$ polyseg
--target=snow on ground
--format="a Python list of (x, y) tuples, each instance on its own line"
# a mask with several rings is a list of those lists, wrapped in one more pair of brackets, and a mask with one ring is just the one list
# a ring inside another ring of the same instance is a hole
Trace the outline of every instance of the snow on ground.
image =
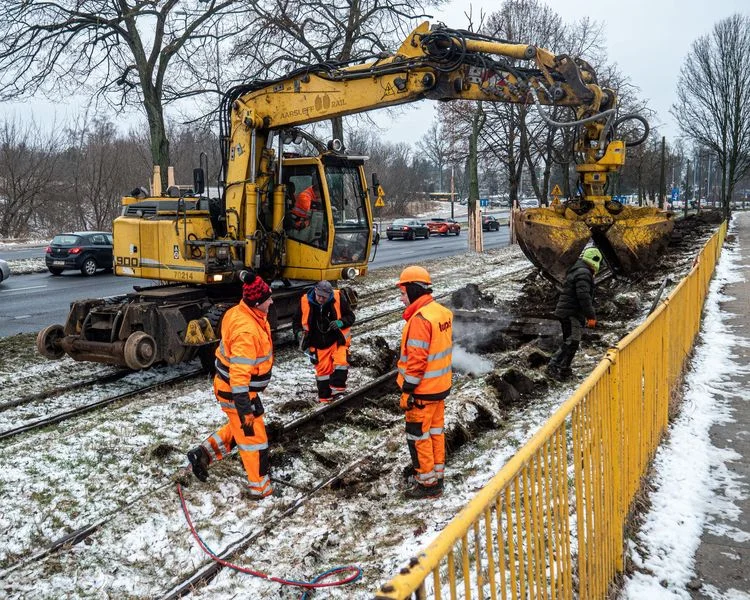
[[(212, 395), (210, 381), (205, 379), (146, 394), (125, 403), (4, 442), (0, 446), (0, 540), (0, 587), (8, 598), (150, 598), (162, 595), (181, 578), (208, 561), (189, 534), (171, 478), (185, 463), (184, 452), (225, 421)], [(428, 504), (402, 500), (400, 470), (409, 460), (403, 436), (403, 417), (394, 409), (375, 404), (320, 425), (319, 431), (296, 446), (273, 448), (274, 477), (292, 482), (297, 488), (276, 484), (277, 495), (255, 506), (238, 498), (245, 476), (236, 458), (212, 465), (210, 480), (204, 484), (195, 482), (184, 491), (195, 526), (209, 547), (219, 552), (251, 531), (258, 539), (233, 561), (274, 575), (307, 580), (338, 564), (358, 564), (364, 569), (363, 580), (354, 585), (315, 593), (315, 598), (370, 598), (373, 590), (427, 544), (572, 392), (577, 382), (552, 386), (547, 393), (505, 412), (487, 405), (494, 393), (483, 376), (459, 372), (447, 407), (446, 426), (471, 421), (482, 408), (496, 424), (448, 455), (446, 494)], [(475, 255), (454, 257), (428, 263), (438, 293), (451, 292), (474, 282), (493, 294), (498, 308), (517, 302), (532, 270), (517, 247)], [(279, 353), (271, 384), (263, 398), (268, 416), (287, 422), (303, 412), (303, 407), (290, 408), (290, 399), (313, 405), (314, 375), (305, 357)], [(83, 379), (82, 366), (67, 359), (52, 364), (16, 351), (0, 359), (0, 372), (7, 394), (25, 395), (75, 371)], [(299, 598), (299, 591), (224, 569), (208, 586), (195, 590), (194, 598)], [(392, 320), (370, 330), (364, 323), (355, 335), (353, 351), (362, 366), (351, 369), (352, 386), (374, 376), (365, 360), (376, 339), (383, 339), (392, 350), (397, 347), (402, 325), (397, 314)], [(354, 284), (366, 302), (358, 312), (360, 318), (400, 305), (393, 284), (400, 268), (391, 268)], [(342, 487), (325, 489), (282, 520), (281, 515), (308, 489), (348, 462), (364, 459)], [(55, 539), (94, 522), (102, 526), (84, 542), (44, 557), (34, 557)], [(602, 332), (599, 343), (576, 356), (576, 369), (585, 373), (617, 334)], [(641, 300), (640, 320), (651, 301), (647, 293)], [(480, 357), (500, 369), (496, 354)], [(356, 419), (368, 420), (370, 428), (356, 428)], [(610, 321), (613, 331), (630, 326)], [(18, 371), (30, 376), (19, 381)]]
[[(654, 463), (653, 490), (648, 497), (652, 506), (635, 538), (629, 542), (628, 553), (635, 572), (628, 577), (621, 597), (628, 599), (691, 599), (691, 594), (686, 585), (694, 576), (694, 558), (704, 528), (712, 529), (712, 516), (720, 514), (725, 518), (738, 514), (733, 500), (748, 496), (748, 486), (737, 480), (724, 464), (738, 458), (732, 451), (715, 447), (711, 442), (709, 433), (712, 425), (735, 421), (729, 406), (730, 398), (747, 398), (747, 390), (729, 390), (726, 383), (728, 376), (740, 372), (748, 372), (748, 368), (736, 362), (733, 348), (750, 346), (750, 340), (733, 334), (731, 322), (733, 316), (722, 309), (721, 303), (728, 300), (722, 290), (729, 283), (745, 280), (746, 274), (741, 271), (736, 249), (725, 244), (707, 299), (699, 341), (684, 386), (684, 398), (679, 415), (669, 427), (668, 440), (658, 449)], [(732, 598), (750, 600), (750, 593), (738, 591)], [(747, 542), (750, 538), (747, 532), (737, 531), (740, 541)], [(702, 589), (709, 597), (729, 599)]]

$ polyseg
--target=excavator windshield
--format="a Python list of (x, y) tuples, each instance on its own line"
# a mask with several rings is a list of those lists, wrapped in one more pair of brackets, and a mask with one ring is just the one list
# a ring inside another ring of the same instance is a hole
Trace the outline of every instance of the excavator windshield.
[(343, 264), (361, 260), (367, 256), (368, 245), (371, 232), (371, 224), (368, 219), (368, 214), (366, 207), (367, 196), (363, 187), (359, 166), (352, 164), (334, 164), (325, 165), (325, 172), (330, 200), (334, 231), (334, 241), (331, 262), (335, 264)]

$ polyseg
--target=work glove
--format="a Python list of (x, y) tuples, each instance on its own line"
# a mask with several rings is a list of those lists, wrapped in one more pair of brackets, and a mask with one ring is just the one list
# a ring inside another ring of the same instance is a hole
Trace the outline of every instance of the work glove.
[(319, 361), (317, 351), (315, 350), (311, 350), (308, 355), (310, 360), (311, 365), (317, 365)]
[(586, 321), (586, 327), (590, 328), (594, 328), (596, 326), (597, 322), (598, 321), (594, 318), (588, 318)]
[(252, 413), (254, 417), (259, 417), (263, 415), (265, 411), (261, 400), (259, 396), (257, 396), (251, 400), (252, 409)]
[(238, 414), (243, 432), (246, 436), (250, 437), (254, 435), (254, 431), (253, 424), (255, 417), (251, 414), (244, 414), (238, 410)]
[(414, 404), (414, 399), (412, 394), (406, 393), (402, 393), (400, 399), (400, 408), (405, 411), (413, 408)]
[(343, 326), (343, 321), (339, 320), (336, 320), (331, 322), (329, 326), (329, 330), (332, 329), (341, 329)]

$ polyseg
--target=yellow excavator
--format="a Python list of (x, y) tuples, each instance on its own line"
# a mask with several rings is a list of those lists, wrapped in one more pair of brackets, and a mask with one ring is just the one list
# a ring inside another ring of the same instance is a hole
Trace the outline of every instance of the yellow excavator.
[[(325, 279), (337, 282), (366, 274), (373, 241), (371, 193), (363, 168), (366, 157), (345, 155), (336, 140), (324, 146), (297, 128), (305, 124), (424, 99), (488, 101), (543, 106), (565, 106), (574, 108), (576, 121), (550, 125), (576, 127), (580, 194), (570, 202), (518, 212), (516, 231), (523, 251), (545, 273), (558, 280), (590, 238), (599, 246), (614, 269), (625, 273), (647, 267), (666, 245), (672, 224), (669, 212), (622, 206), (605, 194), (608, 175), (617, 171), (625, 161), (625, 142), (616, 139), (618, 125), (635, 115), (616, 118), (615, 92), (599, 87), (593, 69), (584, 61), (528, 45), (423, 23), (408, 36), (397, 52), (366, 63), (342, 65), (328, 63), (301, 68), (278, 80), (254, 82), (228, 90), (223, 101), (221, 131), (223, 169), (219, 195), (205, 194), (204, 164), (196, 170), (190, 191), (175, 185), (170, 171), (164, 191), (157, 172), (151, 191), (137, 190), (122, 200), (122, 214), (113, 222), (115, 274), (160, 281), (160, 286), (138, 287), (125, 296), (74, 302), (65, 325), (52, 325), (39, 332), (36, 348), (48, 358), (70, 357), (143, 369), (159, 361), (172, 364), (198, 357), (209, 361), (217, 340), (216, 324), (222, 312), (241, 297), (240, 271), (252, 268), (272, 284), (274, 302), (269, 319), (274, 329), (290, 319), (304, 290), (314, 281)], [(318, 154), (303, 157), (284, 148), (305, 138)], [(372, 190), (381, 190), (374, 175)]]

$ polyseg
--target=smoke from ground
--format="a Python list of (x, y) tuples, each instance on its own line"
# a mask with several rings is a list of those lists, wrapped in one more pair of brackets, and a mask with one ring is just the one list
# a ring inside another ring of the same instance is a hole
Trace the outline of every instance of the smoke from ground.
[(453, 347), (452, 360), (453, 368), (469, 374), (480, 376), (492, 371), (493, 367), (492, 362), (476, 354), (468, 352), (458, 345), (454, 344)]

